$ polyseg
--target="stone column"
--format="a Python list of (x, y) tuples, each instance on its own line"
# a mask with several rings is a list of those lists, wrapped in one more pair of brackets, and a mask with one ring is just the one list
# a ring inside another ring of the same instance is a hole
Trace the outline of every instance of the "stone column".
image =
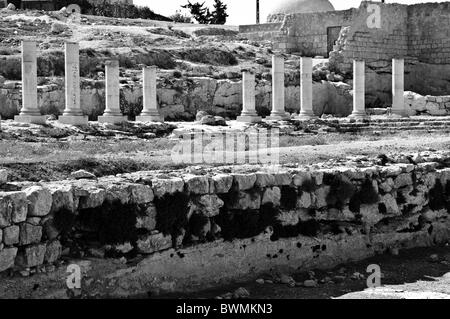
[(243, 108), (240, 116), (237, 117), (237, 122), (256, 123), (261, 122), (262, 118), (259, 116), (257, 114), (255, 106), (255, 75), (248, 71), (244, 70), (242, 74), (243, 94)]
[(392, 110), (392, 115), (406, 117), (408, 116), (407, 112), (405, 108), (404, 97), (404, 59), (395, 59), (395, 57), (392, 61), (392, 91), (393, 97)]
[(39, 124), (44, 124), (46, 120), (45, 116), (42, 116), (38, 107), (37, 92), (37, 66), (36, 45), (35, 41), (26, 40), (22, 42), (22, 108), (20, 114), (14, 118), (16, 122)]
[(126, 117), (122, 115), (120, 108), (120, 97), (119, 66), (119, 62), (116, 60), (112, 60), (105, 63), (105, 84), (106, 106), (103, 116), (98, 116), (98, 122), (103, 123), (118, 124), (126, 121)]
[(88, 118), (83, 113), (80, 104), (80, 80), (79, 57), (79, 48), (78, 43), (66, 42), (65, 47), (65, 108), (62, 116), (59, 117), (59, 122), (71, 125), (88, 125)]
[(362, 119), (367, 117), (365, 109), (365, 61), (360, 61), (354, 60), (353, 63), (353, 111), (350, 116), (351, 118)]
[(300, 96), (301, 102), (301, 106), (300, 113), (297, 119), (302, 120), (308, 120), (316, 118), (316, 117), (313, 111), (312, 98), (312, 58), (308, 57), (301, 57), (300, 65), (301, 71), (300, 69), (301, 74), (300, 81), (301, 91)]
[(285, 120), (290, 118), (290, 114), (285, 112), (285, 104), (284, 67), (284, 58), (281, 56), (275, 56), (275, 54), (272, 58), (272, 111), (270, 116), (265, 119), (270, 120)]
[(164, 117), (160, 113), (158, 109), (157, 100), (157, 67), (153, 66), (148, 67), (143, 67), (143, 109), (141, 115), (136, 117), (136, 121), (147, 122), (164, 122)]

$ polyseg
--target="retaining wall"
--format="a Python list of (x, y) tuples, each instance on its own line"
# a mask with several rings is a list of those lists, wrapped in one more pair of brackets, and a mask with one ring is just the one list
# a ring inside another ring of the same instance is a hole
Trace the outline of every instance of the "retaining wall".
[(450, 239), (450, 152), (435, 153), (428, 152), (412, 157), (417, 164), (395, 164), (360, 162), (347, 163), (345, 167), (320, 167), (286, 168), (276, 171), (251, 167), (218, 169), (213, 172), (196, 175), (179, 172), (141, 172), (100, 178), (96, 180), (72, 180), (44, 183), (5, 183), (0, 194), (0, 270), (28, 268), (55, 262), (61, 255), (78, 256), (131, 256), (141, 255), (143, 259), (129, 278), (140, 285), (137, 289), (145, 289), (161, 280), (171, 278), (173, 289), (184, 289), (200, 283), (212, 285), (222, 280), (252, 275), (278, 267), (292, 268), (327, 267), (340, 262), (364, 258), (392, 247), (426, 246), (444, 242)]

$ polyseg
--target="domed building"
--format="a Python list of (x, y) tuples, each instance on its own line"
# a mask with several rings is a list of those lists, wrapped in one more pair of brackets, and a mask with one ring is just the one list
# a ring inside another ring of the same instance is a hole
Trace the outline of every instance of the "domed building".
[(334, 11), (335, 9), (333, 5), (331, 4), (329, 0), (281, 0), (275, 2), (270, 14), (272, 15), (281, 14), (306, 13), (319, 12)]

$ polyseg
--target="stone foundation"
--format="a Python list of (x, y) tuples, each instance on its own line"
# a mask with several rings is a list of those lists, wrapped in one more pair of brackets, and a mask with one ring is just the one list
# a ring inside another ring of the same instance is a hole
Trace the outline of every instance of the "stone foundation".
[(372, 161), (350, 162), (341, 167), (312, 167), (271, 169), (248, 166), (218, 168), (198, 175), (181, 172), (140, 172), (100, 178), (96, 180), (69, 180), (45, 183), (4, 183), (0, 195), (0, 271), (29, 268), (56, 262), (62, 255), (75, 257), (92, 256), (142, 256), (134, 272), (125, 276), (132, 287), (134, 281), (141, 285), (135, 290), (147, 289), (169, 278), (175, 290), (198, 284), (213, 285), (219, 281), (253, 275), (275, 268), (295, 268), (326, 267), (342, 262), (364, 258), (392, 247), (410, 247), (431, 245), (448, 241), (450, 237), (449, 217), (450, 205), (450, 152), (433, 153), (425, 152), (411, 157), (414, 164), (381, 162), (374, 166)]

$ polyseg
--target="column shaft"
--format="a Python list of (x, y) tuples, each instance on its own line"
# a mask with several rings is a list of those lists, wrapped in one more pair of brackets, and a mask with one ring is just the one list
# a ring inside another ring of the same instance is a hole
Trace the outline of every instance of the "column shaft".
[(270, 116), (265, 119), (270, 120), (285, 120), (290, 118), (289, 114), (285, 112), (285, 99), (284, 72), (284, 58), (281, 56), (275, 56), (275, 54), (272, 58), (272, 111)]
[(353, 63), (353, 111), (350, 117), (355, 118), (366, 118), (365, 103), (365, 61), (360, 61), (354, 60)]
[(242, 77), (243, 89), (243, 108), (241, 114), (237, 119), (237, 121), (242, 122), (248, 122), (252, 123), (261, 121), (261, 117), (257, 115), (255, 104), (255, 75), (252, 73), (247, 71), (243, 71)]
[(42, 116), (38, 107), (37, 90), (37, 66), (36, 41), (23, 41), (22, 44), (22, 108), (19, 116), (15, 116), (15, 121), (26, 123), (43, 124), (45, 123), (45, 116)]
[(65, 108), (62, 116), (58, 117), (61, 123), (75, 125), (83, 125), (87, 124), (87, 116), (84, 116), (80, 104), (80, 80), (79, 57), (79, 48), (78, 43), (68, 42), (65, 45)]
[(302, 120), (306, 120), (315, 118), (316, 116), (314, 115), (312, 101), (312, 58), (308, 57), (301, 57), (300, 68), (301, 75), (300, 78), (301, 84), (300, 82), (301, 90), (300, 94), (301, 104), (301, 108), (300, 113), (298, 119)]
[(105, 63), (105, 84), (106, 106), (105, 111), (103, 115), (98, 117), (98, 121), (102, 123), (109, 123), (114, 124), (121, 123), (126, 121), (126, 117), (122, 115), (120, 108), (120, 85), (119, 78), (120, 76), (119, 63), (116, 59)]
[(393, 98), (392, 111), (392, 115), (403, 116), (408, 116), (405, 108), (404, 99), (404, 59), (393, 59), (392, 64), (392, 90)]
[(136, 119), (137, 121), (146, 122), (152, 122), (150, 121), (159, 122), (164, 122), (164, 117), (160, 113), (158, 109), (157, 100), (157, 67), (152, 66), (148, 67), (143, 67), (143, 109), (141, 114)]

